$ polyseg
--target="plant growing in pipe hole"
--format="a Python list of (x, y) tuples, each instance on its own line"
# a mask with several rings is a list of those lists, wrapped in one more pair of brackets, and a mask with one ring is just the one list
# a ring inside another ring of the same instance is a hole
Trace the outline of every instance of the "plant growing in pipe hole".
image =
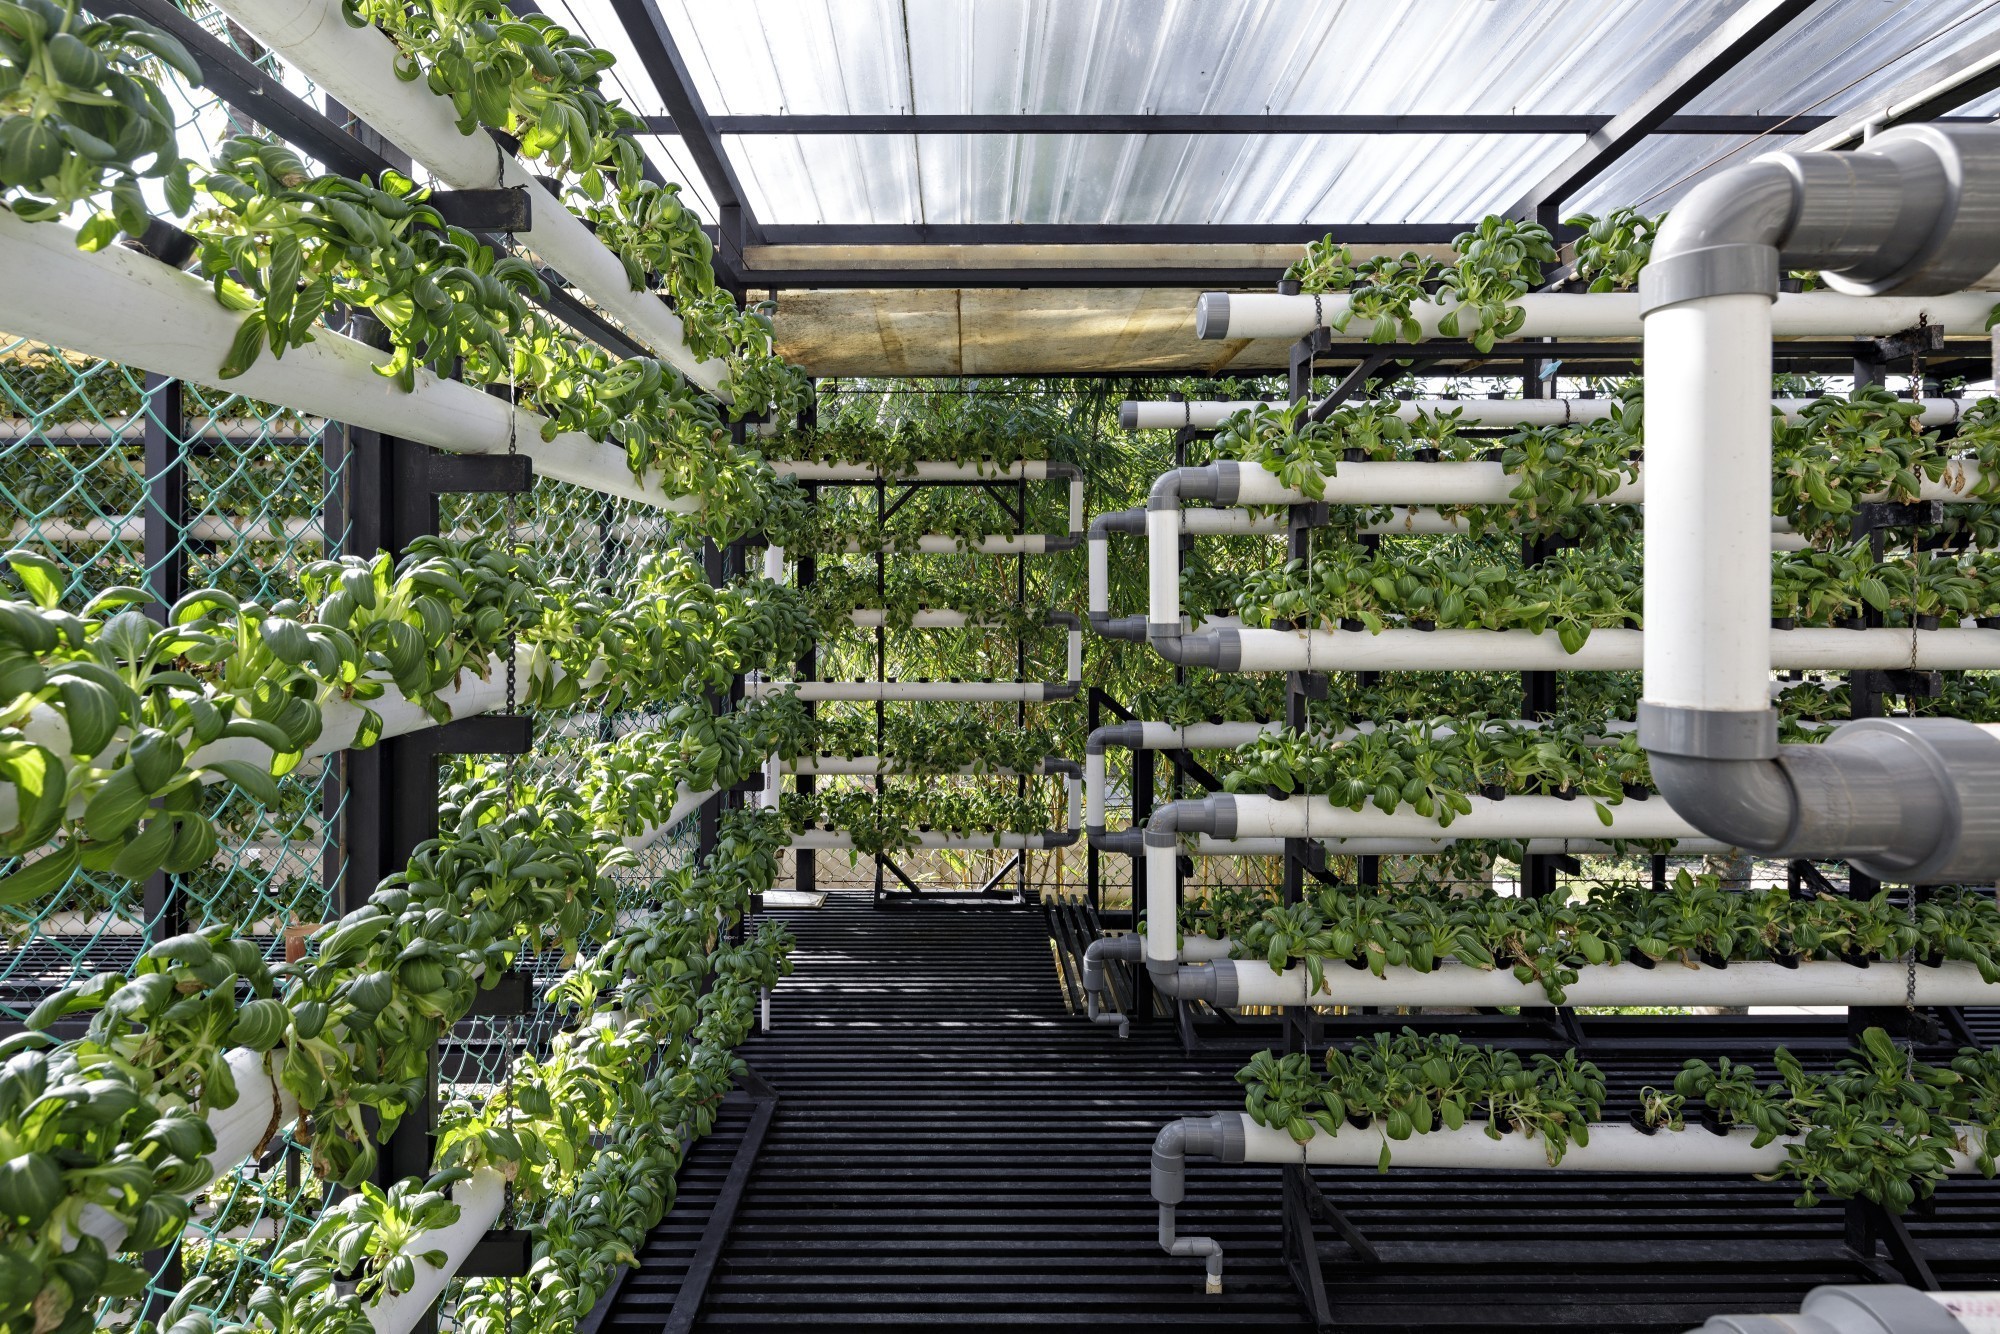
[(1885, 892), (1866, 899), (1827, 896), (1797, 902), (1780, 889), (1725, 893), (1716, 878), (1678, 870), (1664, 892), (1599, 886), (1589, 898), (1563, 901), (1456, 895), (1416, 885), (1379, 890), (1321, 888), (1289, 909), (1270, 908), (1258, 922), (1230, 934), (1233, 957), (1263, 959), (1278, 972), (1296, 964), (1308, 967), (1317, 990), (1325, 974), (1312, 963), (1312, 952), (1381, 974), (1391, 966), (1429, 973), (1448, 961), (1484, 970), (1507, 965), (1521, 982), (1540, 985), (1552, 1003), (1562, 1005), (1581, 968), (1630, 962), (1647, 967), (1659, 964), (1726, 966), (1737, 960), (1769, 961), (1895, 959), (1914, 953), (1920, 961), (1960, 960), (1974, 964), (1988, 982), (2000, 981), (2000, 914), (1988, 893), (1939, 890), (1920, 909), (1915, 927)]
[(1527, 1063), (1516, 1053), (1464, 1043), (1452, 1034), (1422, 1036), (1406, 1028), (1397, 1034), (1379, 1033), (1345, 1048), (1328, 1048), (1324, 1080), (1315, 1080), (1304, 1052), (1281, 1057), (1259, 1052), (1237, 1077), (1246, 1087), (1246, 1111), (1257, 1124), (1283, 1129), (1302, 1145), (1318, 1133), (1337, 1136), (1349, 1125), (1382, 1131), (1381, 1171), (1392, 1163), (1392, 1144), (1441, 1128), (1456, 1130), (1475, 1119), (1485, 1119), (1487, 1135), (1496, 1139), (1511, 1128), (1543, 1141), (1551, 1165), (1559, 1164), (1570, 1144), (1588, 1144), (1590, 1122), (1599, 1115), (1606, 1092), (1602, 1073), (1571, 1051), (1558, 1058), (1539, 1052)]
[(1378, 255), (1356, 265), (1347, 308), (1330, 321), (1331, 327), (1343, 332), (1356, 316), (1370, 323), (1366, 341), (1372, 344), (1422, 341), (1422, 326), (1413, 313), (1414, 306), (1428, 297), (1427, 285), (1438, 277), (1438, 267), (1433, 261), (1410, 250), (1398, 256)]
[(122, 232), (136, 236), (146, 231), (150, 212), (139, 182), (159, 179), (172, 210), (182, 213), (193, 203), (188, 164), (177, 149), (174, 112), (149, 70), (156, 60), (193, 85), (202, 82), (199, 68), (179, 41), (144, 21), (122, 15), (86, 20), (75, 1), (21, 0), (0, 11), (0, 204), (25, 221), (53, 220), (109, 194), (110, 212), (90, 217), (79, 233), (79, 244), (90, 251), (104, 247)]
[(1466, 336), (1481, 353), (1490, 352), (1496, 340), (1514, 334), (1522, 325), (1526, 314), (1515, 302), (1542, 280), (1542, 265), (1558, 259), (1550, 232), (1540, 224), (1489, 215), (1475, 228), (1453, 238), (1456, 261), (1439, 276), (1439, 300), (1454, 298), (1459, 303), (1438, 322), (1439, 333), (1448, 338)]
[(1674, 1083), (1677, 1094), (1700, 1102), (1724, 1125), (1752, 1126), (1759, 1146), (1790, 1135), (1785, 1166), (1777, 1175), (1800, 1183), (1799, 1206), (1811, 1207), (1821, 1196), (1870, 1199), (1896, 1215), (1907, 1212), (1917, 1199), (1930, 1196), (1951, 1165), (1953, 1149), (1970, 1148), (1979, 1171), (1992, 1176), (1995, 1053), (1966, 1047), (1948, 1067), (1917, 1061), (1879, 1028), (1868, 1028), (1855, 1048), (1828, 1073), (1810, 1073), (1783, 1047), (1772, 1054), (1779, 1081), (1760, 1087), (1753, 1067), (1720, 1059), (1714, 1067), (1702, 1060), (1689, 1060)]
[(1664, 1091), (1649, 1085), (1640, 1090), (1639, 1125), (1650, 1130), (1664, 1129), (1672, 1131), (1685, 1130), (1684, 1111), (1686, 1096), (1670, 1090)]
[(1345, 291), (1355, 282), (1357, 273), (1352, 254), (1348, 247), (1335, 242), (1330, 234), (1307, 244), (1301, 258), (1287, 267), (1283, 276), (1288, 281), (1298, 283), (1301, 291), (1310, 294)]
[(1595, 293), (1637, 289), (1639, 271), (1649, 262), (1652, 243), (1666, 214), (1649, 217), (1628, 206), (1619, 206), (1602, 215), (1580, 214), (1566, 220), (1564, 225), (1584, 230), (1574, 243), (1576, 277), (1588, 283), (1588, 291)]

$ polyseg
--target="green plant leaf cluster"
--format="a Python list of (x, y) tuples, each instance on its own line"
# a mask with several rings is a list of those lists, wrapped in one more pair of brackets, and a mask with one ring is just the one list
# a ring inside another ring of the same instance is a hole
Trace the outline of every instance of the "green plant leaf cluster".
[(1772, 1053), (1779, 1080), (1760, 1086), (1755, 1067), (1721, 1057), (1715, 1065), (1691, 1059), (1675, 1079), (1674, 1094), (1705, 1107), (1723, 1126), (1753, 1127), (1758, 1146), (1788, 1138), (1786, 1163), (1777, 1175), (1800, 1183), (1799, 1207), (1815, 1206), (1822, 1193), (1834, 1199), (1867, 1199), (1898, 1215), (1932, 1195), (1959, 1151), (1971, 1154), (1978, 1170), (1988, 1178), (1995, 1174), (1996, 1113), (2000, 1113), (2000, 1052), (1965, 1047), (1948, 1066), (1914, 1060), (1880, 1028), (1868, 1028), (1857, 1046), (1830, 1071), (1810, 1071), (1785, 1048)]
[(1291, 907), (1272, 905), (1231, 940), (1236, 957), (1264, 959), (1277, 972), (1303, 964), (1317, 989), (1334, 963), (1366, 968), (1379, 977), (1391, 966), (1427, 973), (1449, 962), (1482, 969), (1510, 967), (1519, 981), (1539, 985), (1557, 1006), (1583, 967), (1617, 964), (1726, 967), (1730, 962), (1893, 960), (1913, 953), (1923, 967), (1950, 961), (1972, 963), (1988, 983), (2000, 983), (2000, 916), (1989, 893), (1939, 890), (1919, 906), (1915, 922), (1883, 892), (1867, 899), (1825, 896), (1794, 900), (1781, 890), (1725, 891), (1713, 876), (1694, 876), (1682, 869), (1665, 891), (1599, 885), (1588, 898), (1572, 900), (1442, 895), (1403, 888), (1379, 891), (1322, 887)]
[(1550, 232), (1542, 224), (1489, 215), (1475, 227), (1453, 238), (1456, 262), (1439, 275), (1438, 300), (1458, 303), (1439, 320), (1439, 333), (1446, 338), (1467, 337), (1480, 352), (1490, 352), (1498, 339), (1510, 336), (1521, 328), (1526, 314), (1515, 302), (1543, 280), (1543, 264), (1556, 262), (1557, 254)]
[(1559, 1164), (1570, 1146), (1588, 1144), (1591, 1123), (1600, 1116), (1607, 1089), (1603, 1073), (1570, 1050), (1559, 1057), (1537, 1052), (1526, 1059), (1511, 1051), (1465, 1043), (1452, 1034), (1422, 1035), (1406, 1028), (1398, 1034), (1380, 1033), (1347, 1047), (1327, 1050), (1324, 1075), (1314, 1070), (1309, 1053), (1259, 1053), (1236, 1077), (1246, 1090), (1245, 1110), (1257, 1124), (1283, 1129), (1301, 1145), (1320, 1133), (1335, 1137), (1344, 1130), (1383, 1135), (1379, 1166), (1385, 1172), (1392, 1162), (1392, 1143), (1440, 1130), (1458, 1130), (1470, 1122), (1483, 1122), (1488, 1138), (1517, 1132), (1542, 1140), (1551, 1166)]
[(1584, 229), (1574, 244), (1575, 274), (1594, 293), (1636, 290), (1640, 270), (1649, 262), (1652, 245), (1666, 214), (1649, 217), (1628, 206), (1619, 206), (1602, 215), (1580, 214), (1565, 220), (1566, 226)]
[(0, 7), (0, 204), (27, 222), (57, 219), (77, 206), (109, 195), (110, 216), (86, 224), (80, 243), (97, 250), (123, 232), (143, 233), (149, 212), (139, 181), (160, 179), (171, 204), (183, 212), (192, 201), (188, 164), (177, 148), (174, 111), (151, 72), (156, 63), (165, 65), (193, 85), (202, 82), (198, 66), (177, 39), (139, 19), (120, 15), (86, 20), (75, 0), (10, 0)]

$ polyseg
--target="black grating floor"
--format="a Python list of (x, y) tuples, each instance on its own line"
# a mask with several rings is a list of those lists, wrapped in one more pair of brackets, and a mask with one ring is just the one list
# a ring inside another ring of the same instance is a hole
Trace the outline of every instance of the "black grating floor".
[[(824, 909), (781, 913), (798, 938), (797, 970), (773, 998), (773, 1030), (749, 1041), (743, 1055), (782, 1096), (694, 1328), (704, 1331), (872, 1327), (987, 1329), (1077, 1325), (1194, 1330), (1307, 1329), (1280, 1260), (1279, 1168), (1191, 1164), (1181, 1230), (1215, 1235), (1227, 1250), (1226, 1292), (1204, 1296), (1199, 1261), (1171, 1259), (1158, 1250), (1147, 1177), (1149, 1143), (1168, 1118), (1241, 1107), (1236, 1053), (1187, 1058), (1166, 1024), (1138, 1025), (1128, 1042), (1066, 1013), (1040, 911), (873, 911), (866, 893), (832, 893)], [(1796, 1210), (1789, 1187), (1734, 1178), (1669, 1180), (1539, 1174), (1480, 1176), (1401, 1171), (1317, 1173), (1317, 1180), (1381, 1251), (1383, 1266), (1362, 1267), (1322, 1228), (1324, 1271), (1341, 1330), (1682, 1330), (1715, 1312), (1791, 1309), (1807, 1289), (1821, 1282), (1886, 1281), (1843, 1253), (1841, 1209)], [(698, 1149), (684, 1176), (680, 1201), (605, 1317), (604, 1331), (659, 1331), (742, 1128), (738, 1121)], [(2000, 1287), (2000, 1185), (1952, 1182), (1935, 1216), (1910, 1225), (1947, 1287)], [(1672, 1064), (1645, 1056), (1600, 1061), (1622, 1090), (1670, 1077)]]

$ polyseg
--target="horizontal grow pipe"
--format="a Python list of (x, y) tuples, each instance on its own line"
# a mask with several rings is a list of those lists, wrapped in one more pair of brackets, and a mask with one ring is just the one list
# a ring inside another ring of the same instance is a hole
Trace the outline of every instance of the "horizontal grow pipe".
[[(299, 1109), (295, 1097), (279, 1083), (276, 1067), (282, 1063), (282, 1053), (273, 1052), (268, 1066), (265, 1056), (249, 1048), (232, 1048), (222, 1055), (238, 1091), (236, 1101), (226, 1108), (205, 1110), (204, 1118), (215, 1139), (215, 1148), (205, 1156), (211, 1183), (259, 1151), (278, 1128), (297, 1119)], [(112, 1254), (118, 1253), (128, 1232), (127, 1225), (94, 1203), (81, 1210), (79, 1232), (98, 1238)], [(187, 1193), (192, 1199), (207, 1189), (207, 1185)]]
[[(506, 693), (504, 659), (497, 655), (487, 661), (485, 678), (464, 671), (459, 684), (438, 692), (437, 697), (454, 720), (504, 708)], [(333, 698), (321, 707), (322, 733), (302, 751), (302, 761), (350, 749), (362, 726), (364, 705)], [(419, 705), (407, 699), (391, 684), (382, 697), (365, 703), (380, 719), (382, 740), (436, 726), (436, 720)], [(267, 744), (248, 737), (218, 739), (193, 750), (184, 762), (188, 769), (234, 759), (261, 766), (268, 772), (275, 754)], [(18, 725), (25, 739), (64, 757), (71, 756), (69, 727), (63, 714), (50, 704), (36, 705)], [(12, 782), (0, 781), (0, 829), (12, 828), (18, 819), (18, 789)], [(128, 729), (121, 729), (96, 761), (106, 767), (122, 755), (129, 738)], [(517, 650), (517, 661), (524, 672), (535, 650), (526, 644)], [(70, 803), (71, 818), (81, 817), (85, 807), (81, 793)], [(207, 773), (201, 780), (206, 783), (222, 782), (221, 775)]]
[[(1555, 631), (1444, 629), (1429, 631), (1399, 628), (1373, 634), (1363, 631), (1221, 629), (1153, 636), (1153, 646), (1171, 661), (1229, 672), (1370, 670), (1567, 671), (1634, 670), (1643, 666), (1649, 631), (1598, 628), (1574, 654), (1566, 652)], [(1766, 640), (1769, 666), (1781, 669), (1972, 670), (2000, 668), (2000, 628), (1958, 627), (1928, 631), (1886, 626), (1859, 630), (1812, 628), (1785, 630), (1768, 628), (1768, 613), (1754, 634)], [(1759, 692), (1769, 669), (1759, 668)]]
[(1283, 732), (1282, 723), (1206, 723), (1181, 726), (1158, 722), (1135, 721), (1100, 727), (1087, 736), (1083, 768), (1086, 808), (1085, 826), (1094, 840), (1103, 832), (1107, 778), (1105, 752), (1113, 747), (1143, 750), (1234, 749), (1254, 742), (1264, 735)]
[[(1986, 321), (1995, 299), (1979, 293), (1899, 296), (1862, 296), (1837, 291), (1778, 295), (1772, 310), (1771, 332), (1780, 337), (1836, 338), (1891, 335), (1922, 322), (1986, 341)], [(1325, 326), (1334, 342), (1361, 343), (1373, 325), (1366, 317), (1351, 321), (1344, 332), (1331, 327), (1350, 308), (1347, 294), (1300, 295), (1207, 292), (1197, 297), (1196, 338), (1207, 340), (1272, 338), (1297, 339)], [(1639, 339), (1642, 331), (1641, 293), (1531, 293), (1514, 300), (1525, 320), (1511, 338)], [(1411, 308), (1425, 339), (1439, 337), (1438, 324), (1457, 304), (1424, 299)], [(1663, 255), (1656, 242), (1652, 261), (1658, 265)], [(1768, 378), (1760, 398), (1770, 399)]]
[(678, 513), (700, 509), (698, 497), (666, 495), (651, 472), (644, 482), (633, 479), (623, 448), (568, 431), (549, 442), (541, 439), (542, 417), (474, 387), (417, 370), (414, 390), (405, 392), (375, 370), (385, 354), (327, 329), (316, 329), (313, 342), (289, 349), (281, 359), (267, 352), (240, 376), (224, 381), (218, 371), (244, 317), (223, 307), (203, 281), (120, 245), (89, 253), (76, 249), (76, 233), (55, 223), (26, 223), (0, 210), (0, 269), (9, 276), (9, 332), (57, 347), (151, 370), (456, 453), (506, 454), (511, 446), (530, 459), (537, 474)]
[[(1036, 850), (1061, 848), (1076, 843), (1078, 836), (1075, 831), (1052, 831), (1030, 834), (994, 831), (961, 834), (927, 831), (915, 835), (914, 847), (921, 850)], [(793, 837), (788, 846), (793, 849), (853, 851), (854, 847), (851, 833), (838, 830), (810, 830)]]
[(1019, 461), (1009, 464), (965, 463), (920, 460), (906, 469), (884, 470), (871, 465), (792, 460), (772, 460), (768, 465), (780, 475), (789, 475), (802, 482), (829, 483), (870, 483), (876, 481), (987, 482), (1057, 480), (1068, 480), (1068, 524), (1071, 535), (1084, 531), (1084, 477), (1078, 465), (1051, 461)]
[(1079, 533), (994, 535), (969, 540), (948, 534), (928, 534), (879, 546), (850, 540), (832, 549), (835, 554), (853, 555), (894, 554), (948, 555), (964, 553), (1002, 555), (1032, 555), (1055, 554), (1073, 549), (1083, 541)]
[[(1458, 411), (1461, 425), (1483, 427), (1509, 426), (1540, 427), (1607, 420), (1620, 402), (1611, 397), (1523, 399), (1474, 397), (1404, 399), (1394, 403), (1397, 418), (1412, 422), (1422, 415), (1440, 415)], [(1217, 429), (1237, 414), (1261, 407), (1282, 410), (1286, 404), (1260, 401), (1127, 401), (1120, 405), (1120, 424), (1126, 430), (1183, 428)], [(1974, 399), (1940, 397), (1920, 399), (1923, 419), (1928, 425), (1956, 424)], [(1800, 420), (1815, 398), (1776, 398), (1771, 405), (1788, 423)]]
[[(1766, 961), (1736, 961), (1723, 968), (1664, 963), (1648, 968), (1629, 963), (1578, 967), (1578, 981), (1565, 986), (1566, 1004), (1574, 1006), (1900, 1006), (1905, 1004), (1908, 972), (1893, 959), (1869, 968), (1836, 961), (1803, 961), (1792, 967)], [(1459, 963), (1445, 963), (1427, 974), (1407, 967), (1388, 968), (1382, 976), (1329, 959), (1322, 988), (1313, 991), (1307, 968), (1297, 965), (1275, 973), (1262, 959), (1222, 959), (1198, 969), (1182, 969), (1180, 994), (1226, 1008), (1269, 1005), (1343, 1006), (1347, 1005), (1548, 1006), (1550, 1002), (1540, 983), (1519, 981), (1508, 966), (1485, 970)], [(1984, 982), (1970, 962), (1917, 967), (1913, 1004), (1933, 1006), (1987, 1005), (2000, 998), (2000, 988)]]
[[(1324, 797), (1273, 798), (1247, 795), (1214, 795), (1196, 800), (1171, 802), (1154, 811), (1143, 835), (1146, 877), (1147, 965), (1155, 987), (1170, 996), (1178, 995), (1176, 858), (1182, 835), (1207, 834), (1219, 839), (1379, 837), (1429, 839), (1448, 832), (1435, 820), (1404, 809), (1384, 813), (1369, 805), (1358, 811), (1336, 806)], [(1521, 795), (1497, 801), (1472, 795), (1468, 813), (1458, 815), (1447, 829), (1450, 837), (1469, 840), (1553, 838), (1682, 839), (1701, 833), (1662, 801), (1626, 801), (1611, 809), (1612, 824), (1604, 825), (1592, 801)]]
[[(32, 417), (0, 417), (0, 441), (39, 439), (50, 441), (131, 445), (140, 446), (147, 420), (143, 413), (88, 421), (44, 422)], [(303, 445), (310, 442), (329, 424), (323, 419), (298, 420), (288, 414), (277, 419), (287, 423), (286, 429), (277, 429), (266, 419), (257, 417), (205, 418), (197, 415), (186, 417), (180, 436), (189, 443), (222, 439)]]
[[(25, 520), (14, 524), (5, 536), (8, 542), (32, 541), (61, 546), (113, 543), (139, 544), (144, 541), (145, 519), (141, 514), (95, 517), (79, 522), (55, 519)], [(324, 540), (323, 526), (316, 519), (292, 518), (280, 521), (274, 533), (270, 523), (248, 516), (198, 516), (179, 531), (184, 540), (224, 543), (289, 542), (305, 539)]]
[[(1646, 636), (1640, 730), (1660, 792), (1705, 833), (1760, 854), (1840, 856), (1865, 874), (1897, 883), (1991, 881), (2000, 870), (2000, 735), (1955, 719), (1865, 719), (1842, 726), (1820, 745), (1779, 746), (1767, 685), (1777, 639), (1766, 634), (1771, 573), (1762, 555), (1772, 495), (1768, 404), (1772, 334), (1792, 331), (1776, 284), (1786, 268), (1819, 268), (1845, 301), (1879, 300), (1919, 306), (1934, 325), (1984, 328), (1992, 294), (1930, 295), (1988, 283), (2000, 265), (2000, 128), (1914, 124), (1886, 131), (1852, 153), (1775, 153), (1711, 176), (1677, 204), (1656, 241), (1637, 298), (1644, 317), (1645, 441), (1654, 495), (1645, 513)], [(1899, 666), (1945, 665), (1920, 660), (1921, 635)]]
[[(934, 772), (921, 769), (905, 771), (894, 757), (867, 756), (847, 757), (822, 755), (781, 762), (780, 772), (804, 776), (872, 776), (910, 772), (923, 773)], [(1082, 767), (1074, 761), (1052, 757), (1042, 759), (1041, 765), (1024, 776), (1061, 776), (1076, 779), (1082, 776)], [(967, 765), (948, 771), (963, 776), (1019, 777), (1023, 772), (1012, 768)]]
[(799, 700), (811, 702), (844, 701), (993, 702), (1049, 702), (1073, 699), (1079, 687), (1074, 683), (998, 682), (765, 681), (753, 679), (746, 683), (746, 695), (757, 700), (796, 689)]
[[(1317, 1129), (1305, 1146), (1295, 1142), (1285, 1130), (1261, 1126), (1239, 1111), (1171, 1121), (1158, 1135), (1152, 1148), (1151, 1190), (1159, 1209), (1160, 1242), (1169, 1254), (1205, 1257), (1209, 1292), (1221, 1291), (1222, 1252), (1212, 1238), (1178, 1236), (1174, 1210), (1185, 1198), (1186, 1159), (1195, 1155), (1227, 1164), (1249, 1163), (1374, 1168), (1387, 1144), (1393, 1166), (1468, 1171), (1637, 1173), (1641, 1174), (1768, 1175), (1782, 1168), (1797, 1137), (1782, 1137), (1754, 1148), (1755, 1130), (1735, 1127), (1720, 1136), (1704, 1129), (1662, 1130), (1649, 1134), (1630, 1124), (1592, 1124), (1588, 1144), (1572, 1143), (1555, 1166), (1549, 1163), (1546, 1141), (1516, 1130), (1491, 1138), (1484, 1124), (1469, 1124), (1457, 1130), (1439, 1128), (1390, 1142), (1384, 1126), (1348, 1127), (1333, 1135)], [(1976, 1172), (1972, 1156), (1954, 1149), (1949, 1171), (1956, 1175)]]
[[(945, 609), (923, 609), (912, 614), (909, 629), (926, 629), (995, 628), (1000, 622), (975, 619), (970, 612)], [(887, 628), (889, 616), (885, 610), (877, 608), (857, 608), (849, 613), (850, 622), (857, 628), (868, 629)], [(1050, 612), (1045, 621), (1050, 626), (1074, 628), (1078, 626), (1078, 618), (1072, 613)]]
[(423, 78), (401, 78), (397, 71), (411, 61), (387, 35), (372, 27), (352, 27), (345, 21), (339, 0), (226, 0), (225, 12), (375, 131), (403, 149), (452, 189), (523, 189), (529, 194), (531, 226), (515, 237), (654, 353), (710, 394), (726, 402), (731, 396), (720, 387), (729, 367), (723, 361), (698, 359), (686, 346), (683, 323), (658, 294), (634, 289), (623, 262), (516, 157), (487, 134), (462, 134), (450, 99), (431, 90)]
[[(1440, 837), (1388, 837), (1320, 838), (1315, 840), (1331, 854), (1355, 856), (1431, 855), (1447, 851), (1459, 840), (1448, 830)], [(1219, 838), (1204, 833), (1183, 840), (1179, 854), (1197, 858), (1235, 856), (1277, 856), (1285, 853), (1285, 838)], [(1525, 853), (1547, 855), (1616, 855), (1620, 850), (1609, 840), (1579, 838), (1533, 838), (1516, 841)], [(1091, 835), (1090, 842), (1101, 854), (1143, 856), (1143, 827)], [(1674, 855), (1699, 855), (1731, 851), (1730, 846), (1712, 838), (1671, 839)]]

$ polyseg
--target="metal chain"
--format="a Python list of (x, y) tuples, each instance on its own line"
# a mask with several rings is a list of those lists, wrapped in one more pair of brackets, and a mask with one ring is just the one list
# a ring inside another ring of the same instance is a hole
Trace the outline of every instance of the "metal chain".
[[(510, 716), (517, 714), (517, 678), (518, 632), (514, 622), (510, 619), (505, 662), (505, 713)], [(511, 565), (517, 548), (517, 493), (511, 490), (504, 493), (503, 505), (507, 548)], [(508, 385), (508, 457), (514, 457), (518, 453), (517, 430), (517, 386), (510, 369)], [(510, 752), (506, 758), (506, 777), (509, 807), (514, 801), (517, 756)]]
[(1906, 953), (1905, 1025), (1904, 1044), (1906, 1062), (1905, 1079), (1914, 1078), (1916, 1019), (1917, 962), (1915, 941), (1917, 929), (1916, 886), (1908, 888), (1906, 904), (1912, 942)]

